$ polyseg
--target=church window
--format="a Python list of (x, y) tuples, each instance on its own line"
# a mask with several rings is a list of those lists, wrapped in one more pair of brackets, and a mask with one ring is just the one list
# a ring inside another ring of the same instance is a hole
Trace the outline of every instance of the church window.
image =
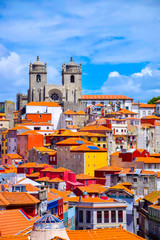
[(51, 95), (51, 99), (55, 101), (58, 101), (59, 99), (59, 95), (56, 93), (52, 93)]
[(74, 75), (73, 76), (72, 74), (70, 79), (71, 83), (74, 83), (75, 82)]
[(36, 81), (37, 79), (37, 82), (39, 82), (41, 81), (41, 77), (38, 73), (37, 77)]

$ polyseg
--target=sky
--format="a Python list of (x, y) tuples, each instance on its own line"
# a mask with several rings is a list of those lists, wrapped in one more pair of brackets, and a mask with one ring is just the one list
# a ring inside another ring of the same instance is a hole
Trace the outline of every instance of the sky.
[(69, 63), (71, 55), (76, 63), (82, 63), (82, 94), (122, 94), (126, 96), (134, 98), (134, 102), (146, 102), (153, 97), (160, 96), (160, 0), (72, 0), (0, 0), (0, 101), (8, 100), (15, 101), (17, 92), (26, 94), (29, 87), (29, 63), (36, 61), (36, 57), (39, 56), (41, 62), (47, 62), (48, 75), (47, 78), (48, 83), (61, 84), (61, 68), (63, 63)]

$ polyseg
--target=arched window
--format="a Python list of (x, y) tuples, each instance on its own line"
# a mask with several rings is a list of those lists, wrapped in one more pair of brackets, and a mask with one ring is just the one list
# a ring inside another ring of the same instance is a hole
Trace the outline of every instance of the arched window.
[(73, 83), (75, 82), (74, 75), (71, 75), (70, 82)]
[(37, 77), (36, 81), (37, 79), (37, 82), (39, 82), (41, 81), (41, 77), (38, 73)]

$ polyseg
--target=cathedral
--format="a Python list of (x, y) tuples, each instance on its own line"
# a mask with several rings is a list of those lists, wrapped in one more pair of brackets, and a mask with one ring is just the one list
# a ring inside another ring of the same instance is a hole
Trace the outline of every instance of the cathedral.
[(119, 108), (124, 108), (128, 110), (132, 111), (132, 105), (133, 99), (122, 95), (82, 95), (82, 66), (74, 63), (72, 57), (69, 63), (62, 65), (62, 84), (60, 85), (51, 84), (47, 84), (47, 63), (43, 64), (43, 63), (39, 61), (39, 57), (37, 57), (37, 61), (33, 63), (30, 63), (29, 68), (29, 87), (28, 94), (24, 95), (20, 93), (17, 94), (17, 110), (22, 109), (27, 103), (32, 101), (37, 102), (49, 101), (58, 102), (62, 106), (65, 111), (69, 109), (76, 112), (81, 110), (85, 110), (87, 106), (99, 104), (99, 103), (103, 105), (108, 109), (111, 109), (111, 111), (118, 111)]
[(43, 64), (43, 63), (39, 61), (39, 57), (37, 57), (37, 61), (33, 63), (30, 63), (29, 68), (29, 88), (28, 93), (29, 94), (25, 95), (18, 93), (17, 96), (17, 110), (21, 109), (21, 108), (29, 102), (34, 101), (38, 102), (43, 101), (52, 101), (57, 102), (64, 107), (64, 109), (81, 110), (85, 108), (85, 104), (78, 102), (81, 98), (82, 90), (82, 68), (81, 64), (79, 65), (73, 62), (72, 57), (69, 63), (65, 65), (64, 63), (62, 66), (62, 85), (47, 84), (47, 63)]

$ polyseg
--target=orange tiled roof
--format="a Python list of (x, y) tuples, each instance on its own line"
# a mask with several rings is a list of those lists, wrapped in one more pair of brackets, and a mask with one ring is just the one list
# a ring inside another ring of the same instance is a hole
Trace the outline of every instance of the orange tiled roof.
[(34, 181), (41, 182), (49, 182), (50, 178), (48, 177), (41, 177), (43, 178), (39, 178)]
[(85, 115), (87, 114), (83, 111), (81, 110), (76, 113), (79, 115)]
[(144, 197), (143, 200), (144, 198), (147, 202), (148, 201), (152, 203), (156, 203), (160, 197), (160, 192), (158, 191), (154, 191)]
[(103, 167), (95, 170), (98, 171), (119, 171), (123, 170), (123, 168), (117, 167), (107, 166), (105, 166)]
[(3, 134), (7, 134), (8, 133), (8, 129), (2, 132), (0, 133)]
[(94, 130), (99, 131), (100, 130), (107, 131), (111, 131), (111, 129), (106, 127), (102, 125), (89, 125), (91, 126), (86, 126), (81, 129), (80, 131), (86, 131), (86, 132), (90, 130)]
[(136, 162), (140, 162), (149, 163), (160, 163), (160, 158), (148, 157), (137, 157), (136, 160)]
[(30, 130), (19, 134), (17, 135), (24, 135), (22, 136), (27, 135), (43, 135), (34, 130)]
[(8, 156), (12, 159), (22, 159), (22, 155), (21, 157), (20, 155), (15, 153), (16, 154), (11, 153), (13, 154), (5, 154)]
[[(112, 202), (116, 202), (118, 201), (112, 198), (107, 197), (109, 198), (105, 200), (106, 199), (102, 199), (99, 197), (91, 197), (85, 198), (81, 197), (81, 202), (82, 202), (86, 203), (84, 202), (95, 203), (103, 203)], [(80, 201), (80, 197), (78, 196), (74, 197), (69, 197), (66, 199), (70, 202), (78, 202)]]
[(107, 192), (108, 191), (112, 189), (113, 190), (119, 189), (117, 190), (123, 190), (129, 193), (129, 194), (134, 195), (134, 192), (126, 187), (121, 183), (119, 184), (118, 184), (112, 187), (108, 188)]
[(146, 175), (155, 175), (157, 174), (153, 171), (142, 170), (141, 173), (141, 174)]
[(130, 111), (126, 109), (121, 109), (118, 113), (124, 114), (128, 114), (137, 115), (137, 113)]
[[(0, 206), (2, 202), (2, 206), (15, 205), (25, 205), (36, 204), (40, 202), (40, 201), (28, 193), (26, 192), (1, 192), (0, 195)], [(5, 198), (5, 202), (4, 200)]]
[(47, 192), (47, 201), (56, 200), (54, 199), (60, 198), (54, 194), (50, 192)]
[(155, 108), (156, 106), (156, 104), (150, 104), (140, 103), (139, 106), (139, 108)]
[(80, 129), (78, 126), (74, 125), (67, 125), (67, 128), (72, 129)]
[(150, 157), (160, 157), (160, 153), (152, 153), (154, 154), (150, 154)]
[(120, 151), (117, 151), (113, 153), (112, 152), (111, 156), (119, 156)]
[[(97, 146), (92, 143), (93, 144), (83, 144), (77, 147), (71, 147), (70, 151), (73, 152), (107, 152), (107, 150), (103, 148)], [(92, 148), (96, 147), (95, 148), (95, 149)]]
[(70, 191), (63, 191), (63, 192), (53, 188), (50, 188), (50, 193), (58, 195), (58, 196), (64, 198), (62, 199), (67, 199), (65, 198), (69, 196), (68, 195), (72, 192)]
[(144, 238), (139, 237), (139, 236), (132, 233), (123, 229), (124, 228), (103, 228), (101, 229), (97, 229), (79, 230), (67, 230), (67, 234), (68, 234), (70, 240), (82, 240), (80, 239), (87, 240), (100, 240), (98, 239), (105, 240), (129, 240), (127, 239), (134, 240), (144, 240)]
[(98, 103), (94, 105), (97, 106), (104, 107), (104, 105), (100, 103)]
[[(14, 235), (10, 236), (0, 237), (0, 240), (28, 240), (28, 234), (24, 234), (26, 235)], [(32, 224), (31, 230), (32, 230), (33, 226)]]
[(132, 98), (127, 97), (123, 95), (82, 95), (82, 99), (87, 100), (91, 100), (89, 99), (94, 100), (100, 100), (98, 99), (102, 100), (106, 100), (117, 99), (125, 99), (132, 100)]
[[(24, 126), (22, 125), (26, 126), (27, 125), (36, 125), (49, 126), (47, 125), (52, 126), (54, 125), (46, 122), (27, 122), (20, 125)], [(38, 131), (38, 130), (37, 129), (37, 131)]]
[(31, 168), (34, 167), (32, 168), (37, 167), (39, 167), (44, 164), (40, 164), (35, 162), (27, 162), (29, 163), (22, 164), (17, 167), (20, 168)]
[(153, 115), (149, 115), (151, 116), (145, 116), (141, 118), (143, 119), (155, 119), (160, 120), (160, 117)]
[(151, 204), (153, 205), (149, 205), (149, 207), (156, 209), (160, 209), (160, 205), (156, 204)]
[(38, 172), (37, 172), (30, 174), (26, 174), (26, 177), (39, 177), (40, 175), (40, 173)]
[(82, 192), (86, 191), (88, 193), (102, 193), (107, 189), (105, 187), (99, 184), (91, 184), (88, 186), (80, 186), (78, 187), (80, 191), (81, 190)]
[(28, 129), (29, 131), (29, 128), (28, 128), (24, 126), (19, 125), (10, 129), (9, 130), (9, 131), (12, 130), (24, 129), (27, 130)]
[(84, 179), (84, 180), (91, 179), (96, 179), (96, 178), (82, 173), (81, 174), (77, 174), (76, 177), (77, 180)]
[(54, 107), (62, 107), (56, 102), (30, 102), (25, 105), (27, 106), (41, 106)]
[(40, 191), (39, 188), (36, 187), (31, 184), (22, 184), (26, 186), (26, 191), (29, 192), (39, 192)]
[(63, 182), (65, 181), (59, 178), (53, 178), (55, 179), (51, 179), (47, 182), (60, 183), (58, 182)]
[[(0, 211), (0, 226), (1, 236), (4, 237), (13, 235), (17, 234), (27, 228), (33, 225), (36, 220), (40, 218), (41, 217), (36, 217), (31, 219), (27, 219), (21, 211), (17, 209), (13, 210), (4, 210)], [(16, 235), (17, 239), (19, 238)], [(3, 237), (2, 239), (4, 239)]]
[(68, 138), (66, 139), (61, 141), (55, 144), (58, 145), (77, 145), (88, 144), (92, 144), (92, 142), (86, 140), (81, 138)]
[(63, 113), (66, 115), (75, 115), (77, 114), (73, 111), (69, 109)]

